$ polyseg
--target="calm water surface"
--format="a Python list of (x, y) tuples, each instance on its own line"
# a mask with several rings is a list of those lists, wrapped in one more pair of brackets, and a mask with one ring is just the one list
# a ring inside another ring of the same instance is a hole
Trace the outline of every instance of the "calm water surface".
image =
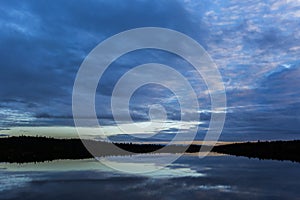
[[(138, 164), (130, 163), (130, 158), (118, 157), (109, 158), (110, 162), (117, 162), (127, 167), (139, 169), (145, 167), (156, 171), (150, 173), (130, 174), (113, 170), (93, 159), (83, 160), (65, 160), (34, 164), (12, 164), (0, 163), (0, 199), (108, 199), (198, 199), (231, 199), (235, 198), (244, 199), (300, 199), (300, 164), (298, 163), (265, 160), (251, 159), (241, 157), (225, 156), (210, 156), (200, 160), (197, 156), (185, 155), (172, 164), (160, 170), (159, 164), (149, 163)], [(145, 155), (142, 157), (147, 157), (156, 156), (159, 160), (173, 155)]]

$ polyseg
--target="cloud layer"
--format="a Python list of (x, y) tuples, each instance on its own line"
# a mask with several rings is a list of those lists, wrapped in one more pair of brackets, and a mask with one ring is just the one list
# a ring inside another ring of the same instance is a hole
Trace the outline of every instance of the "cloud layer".
[[(220, 69), (225, 84), (228, 102), (227, 112), (228, 116), (224, 131), (227, 135), (242, 133), (246, 131), (260, 130), (269, 137), (277, 133), (276, 137), (284, 137), (284, 134), (296, 132), (299, 128), (300, 116), (300, 96), (298, 88), (300, 73), (300, 20), (299, 1), (273, 0), (242, 2), (237, 0), (226, 2), (220, 0), (204, 1), (191, 0), (165, 1), (156, 0), (152, 1), (134, 0), (129, 3), (121, 0), (109, 1), (76, 1), (76, 3), (68, 1), (12, 1), (1, 2), (0, 15), (0, 92), (0, 126), (4, 128), (12, 126), (27, 125), (72, 125), (71, 98), (74, 79), (82, 61), (95, 46), (106, 38), (122, 31), (134, 28), (150, 26), (170, 28), (184, 33), (198, 41), (207, 51)], [(126, 72), (135, 66), (150, 62), (162, 63), (173, 67), (186, 76), (197, 93), (204, 118), (209, 118), (210, 101), (205, 83), (196, 76), (191, 66), (177, 56), (162, 51), (152, 50), (131, 52), (117, 59), (100, 82), (97, 97), (97, 114), (111, 122), (110, 98), (114, 84)], [(179, 106), (171, 91), (158, 86), (146, 86), (137, 91), (130, 104), (132, 115), (135, 120), (147, 120), (149, 105), (155, 103), (163, 103), (168, 113), (168, 117), (174, 120), (179, 119)]]

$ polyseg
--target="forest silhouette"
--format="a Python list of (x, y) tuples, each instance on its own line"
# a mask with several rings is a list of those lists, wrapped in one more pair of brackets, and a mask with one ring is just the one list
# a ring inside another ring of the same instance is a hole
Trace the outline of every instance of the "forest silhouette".
[[(14, 162), (18, 163), (51, 161), (58, 159), (82, 159), (105, 156), (128, 155), (151, 153), (196, 153), (200, 151), (201, 145), (195, 145), (193, 144), (189, 146), (179, 145), (148, 144), (138, 143), (114, 143), (90, 140), (70, 139), (60, 139), (45, 137), (18, 136), (20, 137), (6, 137), (0, 138), (0, 162)], [(296, 140), (292, 141), (273, 141), (236, 143), (220, 145), (212, 147), (212, 151), (214, 152), (239, 156), (245, 156), (251, 158), (283, 160), (288, 160), (296, 162), (300, 162), (300, 156), (297, 150), (300, 148), (300, 140)], [(89, 146), (89, 152), (86, 148), (83, 143)], [(116, 146), (119, 148), (111, 148)]]

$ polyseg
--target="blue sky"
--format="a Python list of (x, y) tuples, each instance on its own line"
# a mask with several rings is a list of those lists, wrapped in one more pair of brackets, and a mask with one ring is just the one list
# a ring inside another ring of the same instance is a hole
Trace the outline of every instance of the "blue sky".
[[(17, 1), (11, 0), (0, 3), (0, 109), (0, 127), (4, 129), (19, 126), (72, 126), (72, 89), (77, 71), (84, 59), (95, 46), (110, 36), (129, 29), (149, 26), (169, 28), (186, 34), (200, 43), (210, 55), (217, 65), (222, 75), (226, 89), (228, 107), (223, 139), (255, 139), (300, 138), (298, 131), (300, 127), (300, 95), (298, 87), (300, 83), (300, 0), (231, 1), (211, 0), (164, 0), (133, 0), (127, 1), (115, 0), (109, 1), (105, 0), (65, 1)], [(99, 100), (96, 106), (99, 116), (111, 123), (110, 97), (114, 84), (123, 74), (134, 66), (149, 62), (157, 62), (172, 66), (187, 77), (197, 92), (204, 120), (210, 108), (210, 103), (204, 82), (193, 82), (195, 79), (192, 68), (183, 60), (169, 53), (155, 50), (143, 50), (124, 55), (114, 62), (101, 81), (102, 86), (98, 91)], [(132, 114), (136, 120), (147, 120), (147, 105), (160, 102), (165, 106), (171, 120), (178, 120), (178, 102), (172, 99), (172, 93), (167, 89), (152, 85), (141, 88), (136, 93), (130, 105)]]

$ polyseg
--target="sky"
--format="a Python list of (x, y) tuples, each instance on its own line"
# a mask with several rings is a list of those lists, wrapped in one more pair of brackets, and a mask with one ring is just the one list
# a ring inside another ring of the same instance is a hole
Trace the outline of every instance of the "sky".
[[(143, 27), (160, 27), (172, 29), (184, 33), (202, 45), (218, 67), (223, 79), (227, 97), (226, 120), (221, 139), (226, 140), (289, 139), (300, 139), (300, 95), (298, 87), (300, 83), (300, 0), (256, 0), (252, 1), (192, 0), (127, 0), (79, 0), (75, 2), (62, 0), (58, 1), (18, 1), (0, 1), (0, 128), (2, 134), (19, 131), (32, 131), (29, 127), (36, 127), (39, 133), (47, 127), (51, 127), (58, 132), (62, 131), (56, 127), (73, 127), (72, 110), (72, 91), (77, 71), (85, 58), (94, 47), (109, 37), (126, 30)], [(96, 110), (102, 124), (107, 126), (108, 131), (115, 128), (110, 106), (111, 97), (114, 86), (120, 77), (135, 66), (145, 63), (156, 62), (171, 66), (187, 77), (196, 92), (200, 107), (199, 112), (203, 121), (208, 121), (210, 114), (210, 100), (205, 83), (196, 76), (192, 68), (187, 62), (173, 54), (157, 50), (150, 49), (131, 52), (118, 58), (110, 67), (100, 81), (96, 97)], [(160, 104), (164, 106), (169, 120), (169, 125), (163, 129), (154, 128), (154, 132), (160, 130), (164, 138), (177, 128), (180, 115), (178, 102), (171, 91), (158, 85), (146, 85), (136, 91), (130, 102), (130, 111), (133, 119), (142, 123), (149, 120), (148, 112), (150, 104)], [(186, 122), (186, 125), (197, 126), (203, 123)], [(203, 137), (205, 126), (199, 132), (199, 138)], [(119, 130), (113, 130), (112, 138)]]

